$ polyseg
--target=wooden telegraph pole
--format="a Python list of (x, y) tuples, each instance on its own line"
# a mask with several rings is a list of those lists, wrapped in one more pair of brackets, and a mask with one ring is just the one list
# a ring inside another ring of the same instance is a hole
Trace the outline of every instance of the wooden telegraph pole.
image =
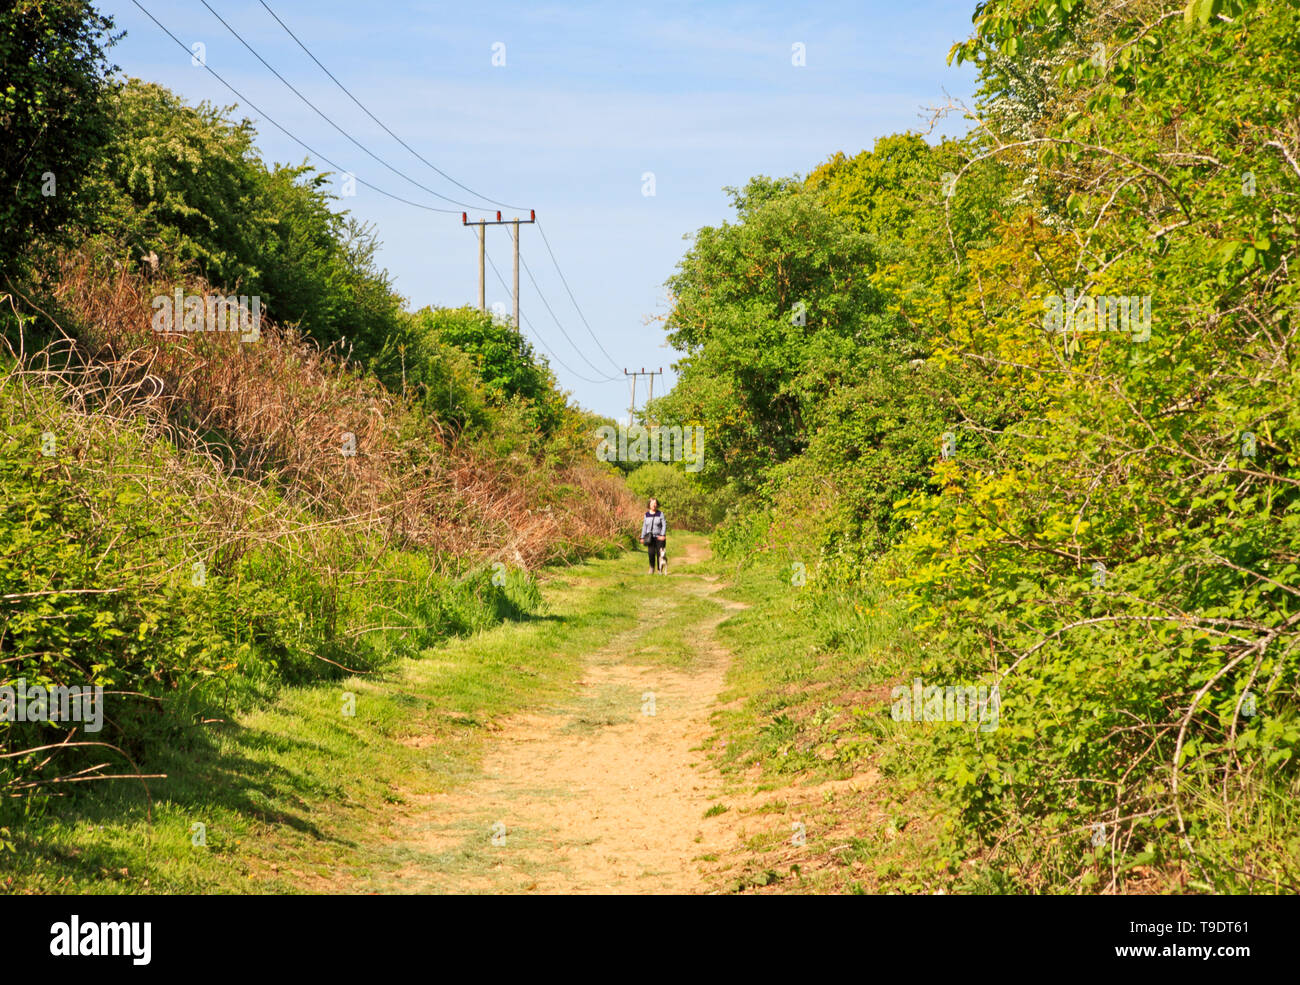
[(479, 227), (478, 279), (478, 303), (480, 312), (485, 312), (486, 308), (485, 287), (485, 237), (486, 225), (480, 222)]
[(523, 220), (517, 217), (503, 221), (501, 211), (496, 211), (496, 220), (481, 220), (469, 221), (466, 213), (462, 212), (462, 223), (466, 226), (475, 225), (479, 226), (478, 295), (480, 311), (486, 311), (485, 268), (485, 233), (487, 225), (513, 225), (513, 317), (516, 330), (521, 332), (520, 313), (519, 270), (520, 266), (520, 225), (536, 223), (535, 210), (530, 210), (530, 219)]
[(639, 372), (635, 371), (629, 372), (625, 367), (624, 372), (625, 376), (631, 377), (632, 383), (632, 400), (629, 412), (629, 426), (632, 424), (635, 410), (636, 381), (639, 376), (644, 376), (648, 378), (649, 384), (649, 400), (653, 400), (653, 380), (656, 375), (662, 375), (663, 372), (662, 367), (655, 371), (647, 372), (643, 366)]

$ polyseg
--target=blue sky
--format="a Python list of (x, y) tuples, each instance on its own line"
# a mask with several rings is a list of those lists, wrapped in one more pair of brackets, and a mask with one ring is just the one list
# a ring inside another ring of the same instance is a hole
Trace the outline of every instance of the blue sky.
[[(731, 217), (724, 186), (739, 186), (752, 176), (806, 173), (837, 150), (855, 154), (886, 133), (929, 130), (930, 109), (953, 98), (969, 102), (974, 71), (945, 64), (948, 48), (969, 33), (973, 0), (835, 3), (658, 4), (450, 3), (266, 0), (271, 9), (373, 114), (435, 166), (478, 193), (536, 212), (583, 313), (610, 359), (597, 347), (570, 300), (536, 228), (523, 227), (522, 254), (557, 319), (548, 312), (525, 272), (521, 274), (524, 329), (580, 404), (611, 416), (625, 417), (630, 392), (620, 370), (663, 367), (671, 385), (673, 353), (661, 325), (668, 303), (664, 285), (688, 245), (683, 236)], [(376, 226), (383, 245), (379, 259), (410, 306), (477, 303), (475, 235), (461, 226), (460, 206), (440, 201), (365, 155), (288, 90), (197, 0), (140, 0), (185, 45), (202, 43), (207, 63), (271, 118), (355, 176), (409, 201), (455, 210), (455, 215), (424, 211), (384, 197), (363, 184), (337, 204)], [(437, 175), (381, 130), (315, 65), (256, 0), (207, 0), (213, 8), (308, 99), (378, 157), (435, 192), (496, 210)], [(166, 85), (190, 101), (239, 102), (128, 0), (97, 3), (128, 34), (111, 52), (123, 73)], [(261, 155), (270, 162), (300, 163), (307, 153), (245, 103), (237, 112), (256, 121)], [(509, 231), (498, 226), (489, 229), (488, 252), (509, 284), (511, 256)], [(509, 293), (488, 268), (487, 301), (510, 305)], [(965, 130), (955, 115), (932, 130), (931, 139)], [(805, 65), (793, 65), (794, 44), (803, 44)], [(654, 173), (654, 196), (644, 195), (646, 172)]]

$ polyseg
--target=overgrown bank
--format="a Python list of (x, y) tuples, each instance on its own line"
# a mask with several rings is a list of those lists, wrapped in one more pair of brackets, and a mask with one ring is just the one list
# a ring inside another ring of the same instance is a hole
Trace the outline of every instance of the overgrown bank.
[[(142, 785), (164, 798), (181, 750), (205, 749), (210, 732), (288, 687), (385, 672), (445, 641), (536, 612), (535, 570), (610, 549), (629, 535), (635, 507), (617, 475), (590, 456), (591, 415), (575, 405), (515, 328), (473, 309), (408, 309), (374, 262), (375, 234), (335, 209), (325, 174), (262, 162), (249, 124), (211, 106), (191, 107), (159, 86), (114, 77), (107, 63), (112, 25), (85, 3), (23, 1), (0, 14), (13, 90), (6, 98), (7, 129), (30, 133), (30, 154), (4, 158), (6, 187), (17, 187), (0, 250), (0, 420), (0, 703), (0, 856), (17, 844), (39, 856), (39, 824), (136, 801)], [(45, 697), (49, 688), (103, 689), (96, 716)], [(217, 299), (243, 298), (238, 332), (213, 314)], [(258, 782), (228, 762), (232, 787), (246, 792)], [(58, 161), (53, 195), (45, 168)]]
[[(969, 136), (932, 146), (915, 134), (888, 136), (857, 156), (834, 155), (805, 178), (756, 178), (735, 193), (736, 221), (698, 231), (673, 281), (672, 339), (683, 353), (679, 385), (656, 406), (662, 420), (708, 419), (728, 455), (708, 458), (701, 478), (744, 488), (745, 507), (714, 536), (717, 553), (783, 591), (742, 618), (787, 627), (788, 647), (754, 659), (741, 735), (785, 750), (772, 769), (815, 768), (815, 754), (862, 741), (880, 750), (869, 761), (927, 784), (940, 801), (936, 854), (959, 886), (1031, 891), (1297, 892), (1300, 828), (1294, 807), (1300, 781), (1300, 614), (1297, 610), (1296, 285), (1300, 175), (1294, 52), (1300, 29), (1292, 3), (994, 3), (976, 7), (973, 37), (951, 53), (978, 65), (980, 87)], [(931, 695), (998, 687), (997, 726), (926, 720)], [(921, 722), (890, 695), (920, 679)], [(842, 673), (845, 680), (823, 690), (800, 681)], [(832, 707), (820, 715), (808, 705), (822, 691)]]

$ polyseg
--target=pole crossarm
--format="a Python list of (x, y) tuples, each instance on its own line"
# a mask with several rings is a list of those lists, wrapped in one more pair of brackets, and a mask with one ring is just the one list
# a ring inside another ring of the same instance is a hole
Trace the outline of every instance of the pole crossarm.
[(481, 220), (468, 220), (466, 212), (462, 212), (462, 223), (466, 226), (473, 226), (527, 224), (532, 224), (536, 222), (535, 210), (530, 210), (530, 218), (526, 220), (517, 218), (506, 219), (502, 219), (502, 213), (498, 210), (496, 213), (496, 220), (491, 220), (487, 219)]

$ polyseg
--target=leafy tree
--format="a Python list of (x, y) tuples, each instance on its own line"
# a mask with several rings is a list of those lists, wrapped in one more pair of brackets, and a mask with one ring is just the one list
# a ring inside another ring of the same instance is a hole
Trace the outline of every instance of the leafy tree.
[(113, 138), (105, 157), (100, 192), (103, 208), (100, 228), (120, 239), (134, 261), (153, 250), (161, 257), (166, 270), (192, 269), (223, 289), (255, 293), (261, 286), (256, 254), (274, 226), (276, 218), (263, 198), (253, 147), (254, 130), (250, 121), (229, 122), (222, 111), (205, 103), (193, 108), (162, 86), (131, 79), (115, 92), (109, 107)]
[(739, 222), (701, 230), (669, 285), (676, 298), (669, 325), (669, 340), (684, 352), (678, 385), (659, 408), (663, 420), (706, 421), (713, 453), (707, 458), (702, 477), (713, 486), (732, 480), (751, 490), (766, 469), (799, 453), (806, 445), (806, 430), (821, 398), (855, 367), (863, 343), (884, 343), (879, 329), (868, 316), (880, 310), (880, 299), (866, 275), (872, 255), (869, 239), (826, 208), (818, 195), (792, 181), (776, 182), (759, 178), (732, 195)]
[(162, 86), (131, 80), (115, 93), (110, 108), (113, 135), (97, 190), (103, 206), (99, 229), (124, 244), (133, 261), (156, 252), (167, 272), (194, 271), (222, 290), (261, 296), (264, 310), (279, 323), (296, 325), (323, 345), (334, 345), (391, 382), (401, 363), (394, 353), (402, 303), (374, 259), (378, 244), (372, 229), (331, 208), (334, 197), (327, 191), (328, 176), (305, 165), (266, 167), (254, 149), (255, 132), (249, 120), (232, 121), (228, 112), (205, 103), (192, 107)]
[[(686, 351), (682, 379), (657, 411), (665, 418), (705, 420), (719, 454), (705, 473), (715, 484), (725, 478), (784, 501), (786, 514), (821, 508), (795, 491), (816, 497), (833, 488), (838, 519), (824, 535), (851, 540), (867, 553), (883, 551), (901, 528), (892, 503), (924, 485), (947, 424), (951, 390), (978, 390), (991, 382), (983, 375), (961, 376), (924, 363), (965, 283), (959, 262), (968, 249), (992, 237), (997, 206), (1009, 196), (1003, 168), (975, 160), (976, 147), (949, 142), (933, 148), (913, 133), (886, 137), (853, 158), (838, 153), (801, 181), (758, 178), (736, 196), (738, 224), (701, 232), (673, 284), (679, 299), (671, 321), (675, 342)], [(980, 424), (988, 424), (1007, 412), (996, 401), (974, 400)], [(775, 276), (757, 276), (767, 256)], [(782, 294), (801, 293), (798, 312)], [(782, 318), (771, 313), (782, 304), (790, 311)]]
[(110, 132), (103, 102), (110, 85), (107, 52), (116, 39), (112, 34), (113, 22), (82, 0), (15, 0), (0, 10), (0, 128), (0, 177), (4, 190), (0, 213), (0, 265), (7, 266), (37, 237), (62, 237), (84, 217), (94, 197), (87, 194), (85, 178), (90, 173)]

